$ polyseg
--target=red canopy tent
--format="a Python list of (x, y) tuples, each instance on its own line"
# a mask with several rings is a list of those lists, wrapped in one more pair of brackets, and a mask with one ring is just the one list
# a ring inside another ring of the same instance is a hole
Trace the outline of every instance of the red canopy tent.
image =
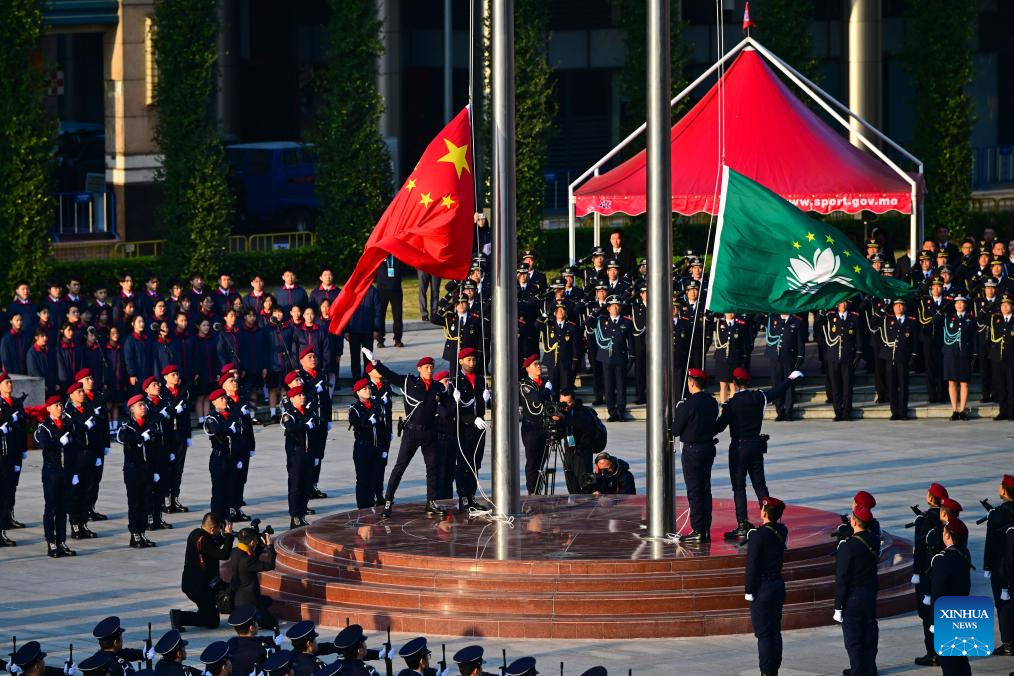
[[(793, 94), (752, 47), (746, 45), (723, 76), (725, 164), (760, 183), (806, 211), (856, 213), (861, 211), (913, 213), (913, 184), (887, 164), (851, 145), (847, 139), (822, 121)], [(717, 83), (671, 130), (672, 166), (672, 211), (687, 215), (702, 212), (716, 213), (722, 161), (719, 155), (719, 87)], [(646, 211), (646, 152), (642, 152), (607, 173), (594, 177), (574, 191), (576, 215), (640, 214)]]

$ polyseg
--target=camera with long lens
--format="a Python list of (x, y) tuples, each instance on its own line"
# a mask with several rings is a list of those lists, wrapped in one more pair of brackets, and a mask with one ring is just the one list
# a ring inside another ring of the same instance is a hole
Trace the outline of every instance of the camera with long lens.
[(617, 493), (617, 475), (603, 472), (597, 473), (585, 473), (580, 476), (579, 480), (582, 494), (591, 494), (597, 492), (605, 494), (613, 493)]
[[(553, 418), (561, 418), (566, 411), (566, 409), (560, 405), (558, 401), (552, 400), (543, 403), (542, 418), (544, 429), (551, 440), (557, 440), (562, 438), (562, 421)], [(544, 364), (540, 368), (540, 377), (543, 382), (549, 381), (549, 370)]]
[(261, 532), (260, 526), (261, 522), (261, 518), (255, 518), (250, 521), (249, 527), (255, 530), (260, 534), (262, 532), (269, 535), (273, 535), (274, 531), (273, 527), (269, 523)]

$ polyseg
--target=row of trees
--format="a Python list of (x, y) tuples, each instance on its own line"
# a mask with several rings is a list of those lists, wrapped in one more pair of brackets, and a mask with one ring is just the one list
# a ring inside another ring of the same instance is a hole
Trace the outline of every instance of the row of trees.
[[(153, 37), (159, 78), (154, 98), (159, 115), (154, 138), (161, 150), (159, 223), (168, 240), (166, 257), (179, 270), (214, 274), (230, 233), (234, 212), (215, 110), (218, 23), (217, 0), (155, 0)], [(393, 190), (390, 158), (378, 127), (384, 105), (375, 83), (383, 47), (375, 3), (358, 0), (330, 0), (330, 62), (318, 84), (324, 107), (313, 141), (319, 146), (318, 189), (323, 206), (317, 229), (321, 246), (339, 267), (351, 267)], [(12, 255), (3, 273), (8, 289), (16, 278), (42, 282), (50, 267), (49, 230), (53, 217), (49, 163), (54, 140), (54, 121), (46, 116), (39, 48), (43, 30), (40, 0), (7, 0), (0, 5), (0, 237)], [(927, 222), (948, 224), (959, 230), (969, 209), (972, 111), (965, 89), (971, 79), (972, 31), (975, 18), (975, 0), (921, 0), (906, 3), (906, 64), (916, 96), (913, 150), (927, 162)], [(522, 248), (540, 245), (543, 178), (557, 105), (552, 65), (548, 62), (549, 6), (544, 0), (516, 0), (518, 235)], [(754, 0), (755, 36), (808, 76), (818, 76), (810, 28), (813, 0)], [(643, 121), (645, 92), (645, 0), (613, 0), (627, 43), (627, 59), (621, 78), (623, 104), (621, 130), (625, 133)], [(688, 48), (684, 42), (679, 0), (671, 0), (673, 92), (684, 86)]]

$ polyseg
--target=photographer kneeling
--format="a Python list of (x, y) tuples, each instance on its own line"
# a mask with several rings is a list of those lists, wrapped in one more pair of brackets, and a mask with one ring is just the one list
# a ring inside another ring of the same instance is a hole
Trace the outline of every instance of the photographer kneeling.
[(238, 531), (236, 547), (230, 557), (229, 563), (232, 574), (231, 585), (233, 596), (233, 608), (251, 604), (257, 608), (256, 622), (261, 628), (274, 629), (278, 627), (277, 619), (267, 610), (272, 600), (260, 594), (259, 572), (274, 570), (276, 555), (269, 532), (262, 533), (256, 528), (248, 527)]
[(580, 399), (575, 398), (573, 388), (564, 388), (559, 395), (558, 415), (553, 418), (559, 428), (559, 435), (563, 442), (563, 457), (564, 473), (568, 492), (572, 494), (581, 494), (581, 477), (593, 472), (592, 458), (606, 447), (607, 441), (606, 428), (593, 409), (584, 405)]
[(584, 474), (581, 480), (583, 493), (590, 493), (594, 495), (636, 494), (634, 479), (627, 462), (617, 458), (606, 452), (601, 452), (595, 458), (595, 468), (593, 474)]

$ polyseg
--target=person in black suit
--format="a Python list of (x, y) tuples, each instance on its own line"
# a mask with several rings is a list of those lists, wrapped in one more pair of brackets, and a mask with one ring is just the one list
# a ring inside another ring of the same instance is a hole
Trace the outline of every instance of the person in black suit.
[(635, 257), (631, 248), (624, 246), (623, 238), (623, 234), (621, 230), (613, 230), (610, 234), (609, 238), (610, 246), (606, 252), (608, 257), (614, 259), (619, 263), (622, 273), (632, 273), (635, 269)]
[(376, 335), (378, 349), (385, 347), (386, 319), (387, 308), (390, 304), (393, 319), (393, 335), (395, 347), (405, 347), (402, 341), (403, 331), (403, 296), (402, 283), (403, 277), (402, 264), (392, 255), (388, 255), (382, 265), (378, 268), (375, 278), (376, 287), (379, 293), (381, 318)]
[[(967, 548), (968, 532), (966, 524), (957, 518), (952, 518), (944, 525), (942, 533), (943, 543), (946, 547), (944, 551), (934, 556), (930, 564), (930, 606), (942, 597), (968, 596), (970, 592), (972, 562)], [(961, 655), (940, 655), (937, 659), (944, 676), (962, 676), (971, 674), (968, 657)]]
[(212, 587), (214, 582), (219, 575), (219, 563), (229, 559), (234, 539), (231, 522), (223, 523), (214, 513), (208, 512), (204, 516), (200, 527), (193, 530), (188, 536), (187, 541), (181, 587), (183, 592), (197, 607), (197, 612), (174, 609), (170, 610), (170, 623), (173, 628), (179, 630), (187, 626), (217, 628), (220, 623), (219, 612), (216, 605), (215, 592)]
[(961, 255), (957, 246), (948, 240), (949, 230), (946, 226), (940, 225), (935, 230), (935, 241), (937, 252), (943, 251), (947, 253), (947, 263), (952, 267), (960, 264)]
[(628, 318), (621, 316), (621, 298), (615, 294), (607, 298), (607, 316), (597, 317), (592, 323), (593, 336), (596, 346), (596, 360), (602, 363), (605, 383), (606, 399), (610, 422), (623, 422), (626, 418), (626, 376), (629, 360), (633, 357), (634, 349), (633, 325)]
[(874, 520), (870, 509), (860, 505), (853, 508), (850, 522), (854, 535), (840, 542), (836, 551), (836, 570), (833, 620), (842, 624), (844, 643), (850, 662), (850, 674), (864, 675), (877, 673), (876, 663), (878, 629), (876, 617), (877, 585), (877, 572), (881, 541), (870, 533), (869, 524)]
[(246, 527), (237, 534), (237, 545), (230, 554), (229, 563), (232, 574), (230, 585), (234, 596), (234, 604), (238, 606), (251, 605), (257, 608), (257, 624), (268, 629), (277, 628), (278, 622), (269, 611), (270, 599), (260, 594), (259, 573), (274, 570), (276, 556), (270, 533), (261, 533), (256, 528)]

